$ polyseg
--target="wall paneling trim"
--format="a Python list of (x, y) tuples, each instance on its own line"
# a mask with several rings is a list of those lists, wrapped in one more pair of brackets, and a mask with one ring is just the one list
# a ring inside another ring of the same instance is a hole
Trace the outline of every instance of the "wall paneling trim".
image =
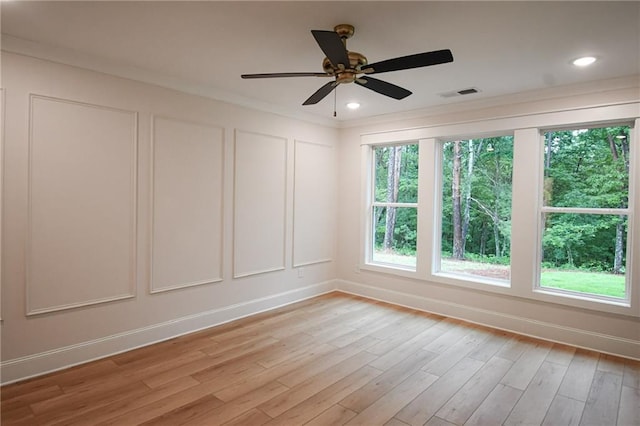
[(150, 292), (154, 293), (222, 281), (223, 227), (222, 203), (223, 197), (224, 130), (219, 127), (155, 116), (152, 120), (152, 163), (151, 264)]
[(294, 177), (293, 250), (293, 266), (298, 267), (312, 264), (332, 261), (334, 254), (334, 237), (336, 221), (333, 207), (336, 203), (336, 184), (335, 155), (333, 146), (316, 143), (312, 143), (296, 140), (295, 145)]
[(26, 271), (26, 293), (27, 314), (31, 315), (67, 309), (131, 297), (135, 296), (136, 264), (136, 211), (137, 143), (137, 113), (114, 108), (31, 94), (30, 99), (28, 195), (28, 225)]
[(235, 135), (234, 204), (234, 225), (233, 276), (237, 278), (285, 269), (287, 181), (287, 138), (236, 130)]

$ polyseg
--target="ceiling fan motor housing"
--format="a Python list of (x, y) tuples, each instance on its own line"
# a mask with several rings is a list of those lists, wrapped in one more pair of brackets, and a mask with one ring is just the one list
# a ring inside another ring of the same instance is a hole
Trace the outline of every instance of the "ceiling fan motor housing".
[[(346, 51), (349, 59), (349, 64), (333, 64), (329, 59), (325, 57), (322, 64), (323, 69), (327, 74), (336, 76), (336, 81), (339, 83), (346, 83), (353, 82), (361, 71), (360, 72), (361, 67), (368, 64), (367, 58), (363, 55), (357, 52)], [(354, 26), (347, 24), (339, 24), (334, 27), (334, 31), (341, 37), (346, 50), (346, 40), (352, 37), (355, 30)], [(343, 67), (339, 65), (345, 65)]]
[(367, 58), (359, 52), (348, 51), (349, 63), (348, 69), (346, 66), (344, 71), (339, 67), (333, 65), (329, 59), (325, 57), (322, 64), (323, 69), (327, 74), (334, 75), (339, 74), (350, 71), (355, 76), (356, 73), (360, 73), (361, 67), (368, 64)]

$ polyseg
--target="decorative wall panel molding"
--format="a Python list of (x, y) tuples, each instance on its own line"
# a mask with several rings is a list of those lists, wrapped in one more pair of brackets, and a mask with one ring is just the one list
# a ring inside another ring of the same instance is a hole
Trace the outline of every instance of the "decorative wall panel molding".
[(236, 278), (285, 269), (286, 211), (287, 163), (287, 142), (285, 138), (236, 130), (235, 134), (234, 203), (234, 243), (233, 276)]
[(152, 140), (152, 170), (151, 269), (150, 292), (154, 293), (222, 281), (222, 261), (223, 221), (222, 208), (223, 198), (224, 130), (218, 127), (162, 117), (153, 117)]
[(293, 254), (293, 266), (297, 267), (317, 263), (328, 262), (333, 259), (335, 242), (334, 235), (336, 229), (334, 208), (336, 204), (335, 195), (337, 190), (334, 151), (333, 146), (295, 140), (295, 149), (294, 177)]
[(136, 267), (136, 187), (137, 165), (137, 113), (103, 106), (35, 95), (31, 95), (29, 123), (28, 226), (26, 252), (26, 293), (27, 314), (31, 315), (133, 297), (135, 293)]

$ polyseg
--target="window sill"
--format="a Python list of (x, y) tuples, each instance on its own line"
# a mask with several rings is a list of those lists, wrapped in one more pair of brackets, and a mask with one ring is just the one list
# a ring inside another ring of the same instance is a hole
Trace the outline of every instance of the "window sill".
[(404, 268), (399, 265), (371, 264), (363, 264), (359, 268), (364, 271), (391, 275), (411, 279), (426, 284), (433, 283), (458, 287), (523, 299), (577, 308), (626, 316), (640, 317), (640, 313), (637, 308), (633, 308), (629, 301), (623, 300), (602, 299), (574, 294), (542, 289), (535, 289), (526, 284), (516, 288), (508, 282), (486, 279), (479, 279), (448, 273), (436, 273), (421, 277), (416, 270)]

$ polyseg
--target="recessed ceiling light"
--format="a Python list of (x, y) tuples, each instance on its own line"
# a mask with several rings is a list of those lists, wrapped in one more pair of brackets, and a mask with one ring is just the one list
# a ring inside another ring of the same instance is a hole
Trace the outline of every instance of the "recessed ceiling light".
[(357, 102), (348, 102), (346, 106), (350, 109), (354, 110), (359, 108), (360, 106), (361, 105)]
[(596, 62), (596, 58), (591, 56), (584, 56), (586, 57), (581, 57), (576, 59), (572, 61), (573, 65), (581, 67), (584, 67), (592, 64)]

